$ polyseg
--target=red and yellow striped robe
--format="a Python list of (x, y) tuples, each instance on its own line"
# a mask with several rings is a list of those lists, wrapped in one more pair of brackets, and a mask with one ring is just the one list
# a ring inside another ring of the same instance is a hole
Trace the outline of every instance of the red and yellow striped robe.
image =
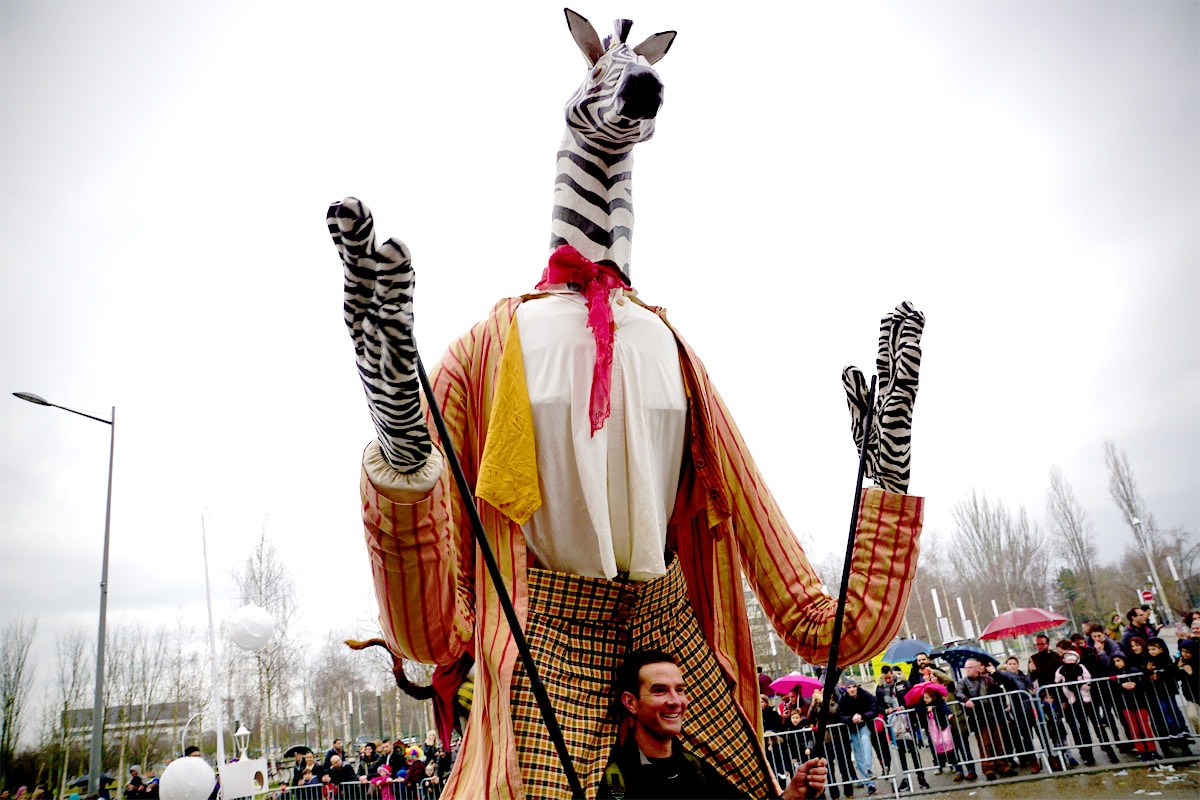
[[(820, 664), (827, 659), (837, 601), (821, 591), (820, 582), (757, 469), (731, 417), (694, 352), (675, 331), (689, 407), (688, 434), (675, 509), (668, 528), (668, 545), (680, 560), (695, 611), (714, 654), (736, 688), (736, 701), (749, 724), (761, 734), (756, 672), (741, 582), (744, 573), (780, 637), (805, 659)], [(444, 798), (523, 798), (509, 709), (509, 687), (518, 653), (482, 558), (477, 558), (474, 537), (453, 477), (446, 468), (428, 496), (413, 504), (394, 502), (363, 473), (361, 488), (364, 521), (384, 635), (393, 651), (414, 660), (445, 665), (470, 652), (477, 664), (473, 708)], [(468, 481), (478, 489), (480, 514), (519, 618), (526, 620), (529, 555), (520, 526), (539, 503), (532, 428), (515, 316), (521, 297), (498, 302), (489, 317), (452, 344), (430, 378)], [(866, 488), (859, 521), (839, 662), (862, 663), (883, 650), (899, 629), (916, 567), (924, 500)]]

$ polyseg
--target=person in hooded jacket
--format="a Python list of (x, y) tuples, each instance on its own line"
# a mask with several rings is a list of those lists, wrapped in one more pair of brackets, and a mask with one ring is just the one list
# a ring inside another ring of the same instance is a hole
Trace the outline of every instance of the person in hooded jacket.
[(1154, 637), (1147, 641), (1146, 651), (1147, 655), (1143, 668), (1149, 680), (1151, 700), (1150, 712), (1164, 747), (1178, 748), (1182, 755), (1192, 755), (1190, 740), (1183, 717), (1174, 698), (1178, 690), (1177, 671), (1174, 663), (1170, 657), (1164, 640)]
[(1148, 678), (1142, 671), (1129, 665), (1125, 655), (1121, 653), (1113, 657), (1112, 662), (1114, 674), (1109, 681), (1114, 687), (1115, 698), (1139, 761), (1146, 762), (1160, 759), (1155, 742), (1155, 736), (1151, 723), (1149, 711), (1150, 704)]
[(1086, 766), (1095, 766), (1089, 723), (1093, 727), (1106, 755), (1113, 764), (1119, 763), (1119, 759), (1101, 727), (1092, 695), (1092, 676), (1080, 662), (1080, 654), (1073, 646), (1069, 649), (1064, 649), (1062, 664), (1055, 673), (1055, 682), (1064, 685), (1060, 693), (1065, 719), (1080, 753), (1081, 759)]

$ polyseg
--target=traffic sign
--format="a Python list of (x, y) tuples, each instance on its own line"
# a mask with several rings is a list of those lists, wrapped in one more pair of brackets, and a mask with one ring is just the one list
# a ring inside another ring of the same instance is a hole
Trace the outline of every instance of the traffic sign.
[(1149, 589), (1141, 590), (1141, 600), (1145, 603), (1151, 603), (1154, 599), (1154, 595), (1153, 591)]

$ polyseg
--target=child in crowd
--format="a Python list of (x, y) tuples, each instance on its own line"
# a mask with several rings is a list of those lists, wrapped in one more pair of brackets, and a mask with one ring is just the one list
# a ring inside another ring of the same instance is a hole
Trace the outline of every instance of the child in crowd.
[(1119, 687), (1116, 694), (1116, 702), (1121, 711), (1140, 761), (1146, 762), (1162, 758), (1157, 752), (1149, 713), (1147, 679), (1144, 673), (1130, 667), (1124, 655), (1119, 654), (1112, 657), (1112, 662), (1114, 674), (1113, 679)]
[(393, 795), (391, 785), (391, 777), (390, 768), (385, 764), (381, 764), (377, 769), (377, 774), (370, 779), (370, 783), (378, 789), (380, 794), (380, 800), (393, 800)]
[(1192, 755), (1190, 740), (1182, 715), (1175, 701), (1177, 687), (1176, 668), (1169, 656), (1165, 642), (1161, 638), (1154, 637), (1146, 641), (1146, 657), (1144, 670), (1149, 680), (1152, 713), (1157, 705), (1157, 713), (1153, 713), (1153, 718), (1160, 728), (1158, 734), (1164, 746), (1179, 748), (1182, 755)]
[(951, 730), (950, 711), (945, 699), (933, 691), (928, 689), (923, 692), (918, 711), (923, 707), (926, 726), (933, 749), (937, 756), (939, 767), (948, 766), (956, 772), (955, 782), (963, 781), (963, 772), (956, 755), (953, 736)]

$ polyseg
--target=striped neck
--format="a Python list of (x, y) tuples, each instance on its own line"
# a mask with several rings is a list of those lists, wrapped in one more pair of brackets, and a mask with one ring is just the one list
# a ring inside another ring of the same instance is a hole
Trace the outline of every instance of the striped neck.
[(634, 217), (631, 198), (632, 143), (621, 152), (612, 152), (599, 149), (568, 128), (557, 156), (557, 175), (555, 181), (550, 252), (565, 244), (571, 245), (588, 259), (597, 263), (608, 263), (620, 269), (627, 281), (630, 276), (630, 258)]

